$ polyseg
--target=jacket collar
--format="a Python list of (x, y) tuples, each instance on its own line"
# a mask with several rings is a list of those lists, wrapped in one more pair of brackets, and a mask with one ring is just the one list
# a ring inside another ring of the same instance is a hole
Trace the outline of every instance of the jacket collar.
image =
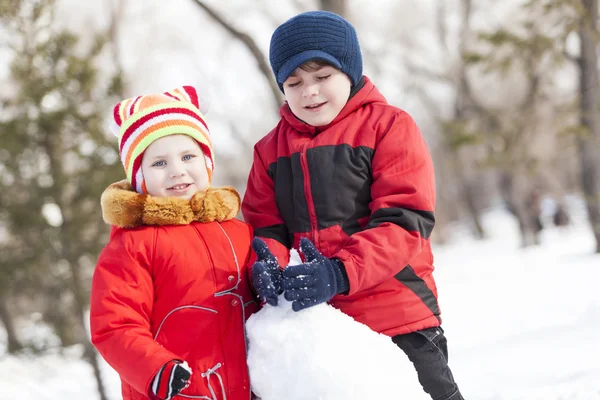
[(240, 208), (240, 197), (234, 187), (210, 188), (205, 191), (198, 192), (189, 200), (172, 197), (158, 197), (137, 193), (126, 180), (111, 184), (103, 193), (101, 197), (101, 203), (104, 222), (120, 228), (131, 228), (144, 225), (187, 225), (194, 221), (203, 222), (225, 221), (235, 218)]
[(287, 102), (280, 107), (280, 115), (284, 121), (297, 131), (301, 133), (307, 133), (313, 136), (328, 129), (347, 117), (358, 109), (368, 104), (379, 102), (388, 103), (384, 97), (373, 84), (368, 77), (364, 76), (364, 85), (355, 95), (350, 98), (344, 107), (332, 122), (325, 126), (316, 127), (308, 124), (297, 118), (291, 110)]

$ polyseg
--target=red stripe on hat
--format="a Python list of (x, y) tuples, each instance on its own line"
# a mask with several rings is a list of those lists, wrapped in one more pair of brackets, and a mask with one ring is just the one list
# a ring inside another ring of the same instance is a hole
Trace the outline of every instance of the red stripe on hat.
[(183, 86), (183, 88), (190, 98), (190, 102), (196, 106), (196, 107), (200, 108), (199, 103), (199, 99), (197, 93), (197, 92), (193, 86)]
[(137, 182), (136, 178), (138, 169), (140, 169), (143, 157), (143, 153), (142, 153), (134, 160), (131, 179), (131, 184), (133, 188), (137, 191)]
[(160, 109), (148, 114), (136, 121), (125, 131), (121, 140), (120, 148), (120, 152), (122, 152), (124, 146), (127, 141), (133, 132), (135, 132), (138, 128), (149, 120), (158, 116), (171, 114), (172, 113), (178, 113), (187, 115), (192, 117), (196, 120), (200, 122), (205, 128), (208, 132), (208, 127), (204, 120), (200, 118), (198, 114), (186, 108), (182, 108), (174, 107), (176, 108)]
[(135, 99), (132, 103), (129, 110), (129, 115), (132, 115), (134, 112), (134, 108), (137, 103), (141, 98), (141, 96), (139, 96), (135, 98)]
[(211, 170), (214, 170), (214, 161), (212, 157), (210, 147), (203, 143), (201, 143), (197, 141), (197, 142), (201, 148), (201, 149), (205, 156), (209, 158), (211, 162)]
[(113, 109), (113, 117), (118, 126), (120, 126), (122, 125), (122, 121), (119, 112), (121, 102), (118, 102)]
[(173, 95), (168, 92), (165, 92), (164, 94), (169, 97), (178, 101), (181, 101), (181, 99), (176, 96)]

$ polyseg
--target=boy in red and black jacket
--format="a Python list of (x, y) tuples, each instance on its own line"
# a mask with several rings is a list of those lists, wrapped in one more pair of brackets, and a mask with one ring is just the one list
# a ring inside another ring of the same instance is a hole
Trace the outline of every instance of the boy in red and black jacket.
[[(281, 119), (276, 127), (256, 144), (253, 163), (242, 207), (243, 216), (263, 241), (255, 239), (253, 245), (259, 259), (252, 268), (253, 286), (262, 300), (276, 306), (278, 294), (283, 291), (296, 312), (325, 301), (377, 332), (388, 335), (408, 356), (415, 366), (423, 388), (435, 400), (463, 400), (447, 363), (447, 344), (441, 326), (441, 317), (433, 271), (433, 257), (429, 240), (434, 224), (435, 192), (434, 170), (428, 149), (413, 119), (405, 112), (389, 104), (369, 79), (362, 75), (362, 58), (355, 30), (345, 19), (331, 12), (313, 11), (297, 15), (277, 28), (271, 39), (270, 62), (277, 81), (287, 100), (280, 110)], [(305, 258), (302, 264), (280, 269), (288, 264), (290, 247), (299, 247)]]

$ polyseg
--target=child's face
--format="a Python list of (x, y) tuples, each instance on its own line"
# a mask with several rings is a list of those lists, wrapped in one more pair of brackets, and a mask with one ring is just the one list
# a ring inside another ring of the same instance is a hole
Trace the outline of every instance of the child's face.
[(195, 192), (208, 189), (209, 183), (208, 174), (203, 154), (198, 143), (192, 138), (186, 135), (170, 135), (156, 140), (145, 150), (142, 161), (142, 171), (147, 191), (151, 195), (161, 197), (180, 197), (186, 199), (190, 199)]
[(322, 66), (315, 70), (306, 71), (298, 67), (283, 84), (285, 97), (293, 113), (301, 120), (313, 126), (323, 126), (332, 122), (346, 104), (351, 90), (351, 81), (347, 75), (331, 66)]

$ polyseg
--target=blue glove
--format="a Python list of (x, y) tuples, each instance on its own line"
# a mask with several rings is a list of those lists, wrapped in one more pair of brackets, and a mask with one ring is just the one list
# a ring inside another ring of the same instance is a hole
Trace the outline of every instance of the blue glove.
[(300, 250), (305, 256), (305, 263), (286, 267), (283, 271), (283, 277), (282, 286), (285, 291), (284, 298), (289, 301), (293, 301), (292, 307), (295, 312), (330, 300), (334, 295), (348, 291), (349, 287), (348, 279), (344, 265), (339, 259), (330, 259), (325, 257), (317, 250), (312, 242), (306, 238), (302, 238), (300, 242)]
[(271, 253), (266, 244), (262, 239), (254, 238), (252, 242), (252, 247), (257, 255), (258, 259), (252, 266), (252, 284), (256, 293), (261, 301), (265, 302), (275, 307), (278, 302), (278, 296), (282, 291), (281, 283), (282, 279), (281, 269), (275, 256)]

